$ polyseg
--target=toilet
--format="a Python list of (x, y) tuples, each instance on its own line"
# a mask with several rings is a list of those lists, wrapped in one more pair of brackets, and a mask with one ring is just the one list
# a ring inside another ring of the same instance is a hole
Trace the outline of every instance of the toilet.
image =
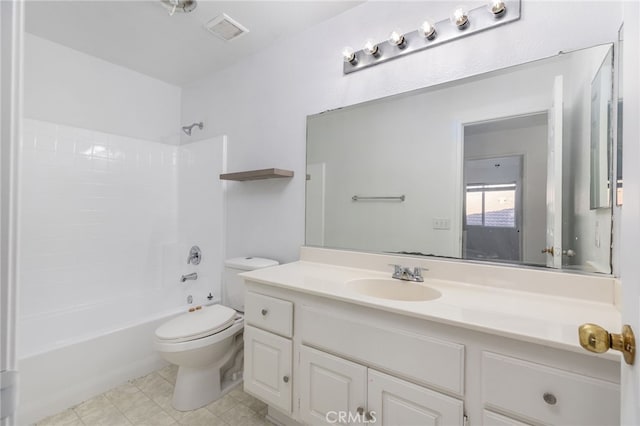
[(242, 380), (244, 308), (244, 280), (237, 275), (242, 272), (278, 265), (277, 261), (262, 258), (248, 257), (225, 260), (222, 284), (222, 304), (207, 306), (180, 315), (163, 324), (156, 330), (154, 342), (156, 349), (165, 360), (179, 367), (176, 380), (172, 404), (175, 409), (181, 411), (189, 411), (205, 406), (219, 398)]

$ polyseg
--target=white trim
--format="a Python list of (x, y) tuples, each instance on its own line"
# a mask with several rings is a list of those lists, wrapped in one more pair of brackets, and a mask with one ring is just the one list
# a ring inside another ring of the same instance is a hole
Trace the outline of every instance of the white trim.
[[(640, 239), (640, 224), (638, 220), (640, 216), (640, 170), (638, 166), (640, 159), (640, 126), (638, 120), (640, 113), (640, 61), (638, 52), (640, 51), (640, 3), (635, 1), (623, 2), (624, 31), (623, 62), (623, 149), (624, 203), (621, 210), (620, 263), (620, 277), (622, 284), (621, 302), (622, 324), (629, 324), (637, 335), (640, 331), (640, 262), (638, 262), (638, 243)], [(621, 362), (621, 425), (636, 425), (640, 423), (640, 368), (637, 358), (634, 367)]]
[[(22, 77), (24, 21), (24, 4), (21, 0), (0, 2), (0, 40), (2, 56), (0, 60), (0, 171), (0, 351), (0, 371), (17, 371), (16, 347), (17, 287), (17, 224), (18, 214), (17, 189), (18, 185), (17, 178), (18, 151), (22, 128)], [(3, 407), (1, 425), (15, 424), (14, 403), (7, 407)], [(10, 394), (12, 400), (16, 400), (17, 385), (13, 384), (10, 388), (3, 389), (3, 400)]]

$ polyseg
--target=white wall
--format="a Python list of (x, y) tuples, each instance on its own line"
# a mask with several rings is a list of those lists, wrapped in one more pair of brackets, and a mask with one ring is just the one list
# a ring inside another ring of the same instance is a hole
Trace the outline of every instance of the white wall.
[(180, 88), (125, 68), (71, 49), (28, 33), (25, 38), (24, 59), (24, 113), (25, 117), (75, 127), (158, 142), (175, 144), (179, 141), (180, 127)]
[(620, 4), (607, 2), (583, 2), (577, 8), (575, 2), (543, 2), (523, 0), (522, 17), (519, 21), (346, 76), (342, 74), (341, 50), (344, 45), (359, 47), (368, 36), (384, 41), (391, 26), (406, 31), (413, 30), (423, 16), (446, 17), (458, 2), (368, 2), (291, 38), (285, 39), (258, 54), (182, 90), (183, 122), (205, 121), (205, 129), (195, 137), (203, 139), (220, 134), (229, 135), (229, 171), (270, 167), (291, 168), (297, 173), (292, 181), (247, 182), (229, 185), (227, 256), (257, 255), (290, 261), (298, 258), (299, 247), (304, 243), (305, 130), (306, 116), (330, 109), (381, 97), (553, 55), (559, 51), (614, 41), (621, 21)]

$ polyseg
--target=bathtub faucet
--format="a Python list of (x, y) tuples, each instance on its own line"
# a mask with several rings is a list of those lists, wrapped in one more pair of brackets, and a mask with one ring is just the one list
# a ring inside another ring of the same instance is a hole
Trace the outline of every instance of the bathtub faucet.
[(182, 275), (180, 281), (184, 283), (185, 282), (188, 280), (197, 280), (198, 276), (196, 272), (185, 275)]

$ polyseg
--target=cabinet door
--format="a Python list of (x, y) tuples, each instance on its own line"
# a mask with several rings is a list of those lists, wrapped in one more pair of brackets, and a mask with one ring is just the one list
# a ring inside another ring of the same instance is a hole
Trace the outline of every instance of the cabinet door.
[(292, 344), (291, 340), (245, 325), (244, 338), (244, 389), (267, 403), (288, 413), (292, 412), (292, 382), (291, 378), (292, 364)]
[(304, 423), (311, 425), (338, 424), (359, 424), (364, 417), (366, 406), (366, 382), (367, 368), (363, 366), (302, 345), (300, 351), (299, 387), (300, 409), (300, 416)]
[(410, 425), (432, 426), (440, 425), (463, 425), (463, 402), (456, 399), (388, 375), (369, 369), (368, 376), (368, 411), (375, 420), (375, 424), (383, 426)]
[(487, 410), (483, 410), (483, 426), (530, 426), (529, 424), (521, 422), (505, 416)]

